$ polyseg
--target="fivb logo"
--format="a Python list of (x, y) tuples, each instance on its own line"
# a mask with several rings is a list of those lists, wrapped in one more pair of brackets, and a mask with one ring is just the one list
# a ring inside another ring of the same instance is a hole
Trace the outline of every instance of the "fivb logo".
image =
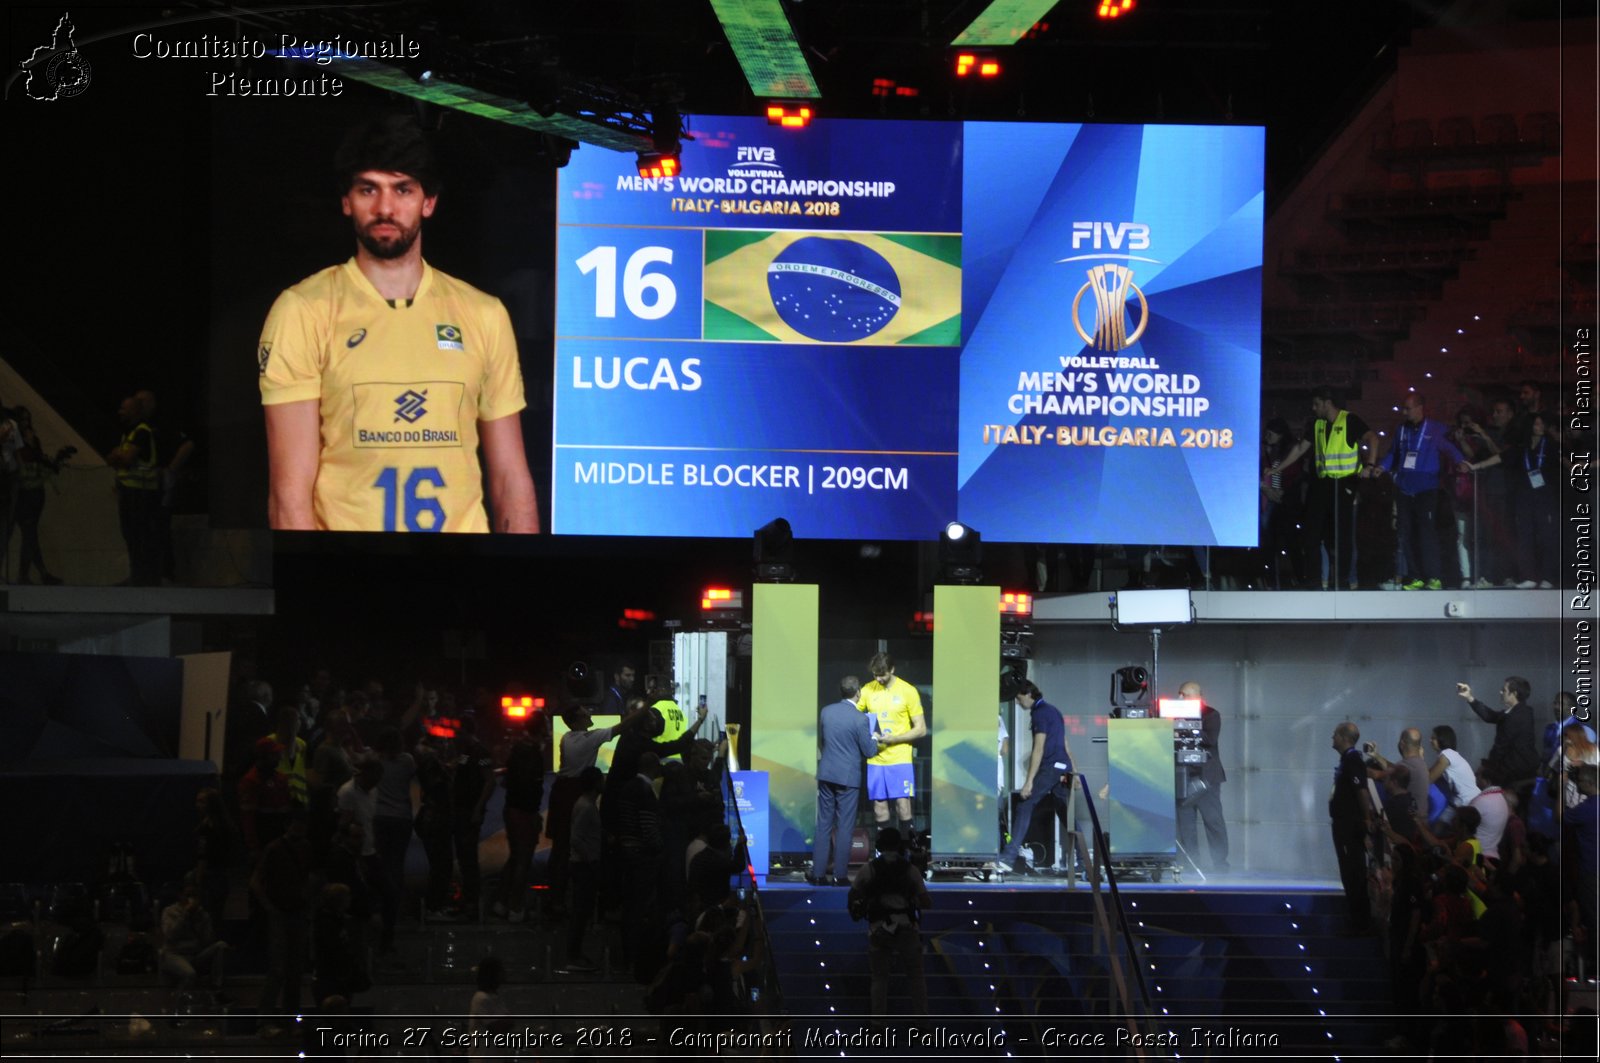
[(1071, 246), (1075, 250), (1082, 249), (1086, 241), (1091, 241), (1090, 246), (1097, 251), (1102, 249), (1119, 250), (1126, 244), (1128, 250), (1147, 250), (1150, 245), (1150, 230), (1147, 224), (1132, 222), (1074, 221)]
[[(1159, 264), (1159, 260), (1126, 252), (1147, 250), (1150, 246), (1150, 226), (1135, 222), (1076, 221), (1072, 225), (1072, 249), (1081, 251), (1087, 246), (1091, 251), (1057, 260), (1061, 262), (1092, 260), (1103, 262), (1087, 271), (1088, 280), (1077, 292), (1072, 304), (1071, 315), (1074, 329), (1083, 342), (1098, 350), (1117, 351), (1130, 347), (1142, 337), (1149, 319), (1148, 303), (1143, 292), (1133, 281), (1133, 270), (1104, 259), (1121, 259)], [(1092, 329), (1086, 329), (1078, 314), (1085, 295), (1092, 293), (1095, 313)], [(1128, 326), (1127, 303), (1132, 296), (1138, 299), (1138, 319), (1130, 331)]]
[(782, 168), (777, 162), (775, 148), (768, 146), (741, 145), (736, 147), (735, 165), (729, 168), (728, 173), (730, 177), (763, 177), (780, 178), (784, 176)]

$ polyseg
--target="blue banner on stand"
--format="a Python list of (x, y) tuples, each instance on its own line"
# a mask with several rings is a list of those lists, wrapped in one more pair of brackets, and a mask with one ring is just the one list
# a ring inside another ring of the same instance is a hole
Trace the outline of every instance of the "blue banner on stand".
[(761, 771), (737, 771), (731, 773), (734, 799), (745, 834), (750, 863), (758, 885), (765, 885), (770, 863), (769, 846), (770, 829), (768, 821), (769, 809), (769, 786), (768, 773)]

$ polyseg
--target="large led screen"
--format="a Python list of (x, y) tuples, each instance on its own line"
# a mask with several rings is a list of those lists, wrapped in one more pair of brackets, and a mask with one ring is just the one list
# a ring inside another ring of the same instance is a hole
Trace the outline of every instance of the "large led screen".
[(577, 151), (559, 179), (552, 514), (556, 533), (741, 536), (779, 515), (802, 537), (923, 539), (956, 516), (997, 540), (1254, 545), (1264, 131), (1258, 128), (819, 121), (803, 131), (777, 129), (756, 118), (698, 118), (677, 178), (640, 179), (632, 156), (595, 149)]

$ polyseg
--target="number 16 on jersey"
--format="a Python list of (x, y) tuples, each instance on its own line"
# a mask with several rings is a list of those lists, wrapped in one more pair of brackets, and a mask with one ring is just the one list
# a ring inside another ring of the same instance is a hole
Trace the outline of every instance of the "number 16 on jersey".
[(701, 230), (650, 229), (561, 226), (558, 236), (557, 318), (563, 335), (655, 339), (697, 339), (701, 338), (703, 243)]

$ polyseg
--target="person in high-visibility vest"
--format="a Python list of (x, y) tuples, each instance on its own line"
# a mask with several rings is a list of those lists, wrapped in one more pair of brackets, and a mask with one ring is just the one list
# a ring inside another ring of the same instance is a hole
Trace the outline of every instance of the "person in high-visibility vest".
[(119, 416), (124, 432), (118, 444), (106, 456), (107, 463), (115, 469), (121, 532), (128, 550), (130, 567), (129, 584), (139, 586), (157, 585), (160, 581), (160, 541), (157, 534), (160, 494), (160, 467), (155, 434), (142, 416), (140, 404), (131, 396), (119, 406)]
[[(1356, 478), (1369, 476), (1376, 463), (1376, 434), (1359, 416), (1341, 407), (1333, 391), (1325, 386), (1312, 393), (1311, 407), (1315, 420), (1312, 432), (1265, 472), (1267, 476), (1298, 461), (1308, 448), (1314, 447), (1315, 478), (1311, 481), (1302, 536), (1307, 589), (1320, 586), (1345, 590), (1354, 574), (1352, 564), (1355, 536), (1354, 507)], [(1320, 571), (1319, 548), (1326, 548), (1329, 561), (1328, 583), (1322, 582), (1316, 574)]]

